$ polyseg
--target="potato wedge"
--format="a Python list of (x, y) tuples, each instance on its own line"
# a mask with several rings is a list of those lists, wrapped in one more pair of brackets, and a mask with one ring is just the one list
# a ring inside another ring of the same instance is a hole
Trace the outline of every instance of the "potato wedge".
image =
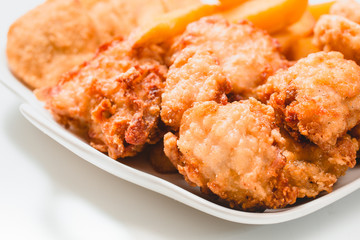
[(148, 25), (143, 26), (139, 28), (129, 37), (134, 47), (138, 47), (144, 44), (159, 43), (164, 41), (174, 36), (179, 34), (184, 31), (186, 27), (189, 23), (197, 20), (204, 16), (210, 15), (216, 12), (217, 6), (215, 5), (207, 5), (199, 4), (201, 5), (192, 6), (188, 8), (177, 10), (163, 15), (155, 19)]
[(313, 38), (312, 36), (308, 36), (308, 37), (299, 38), (298, 40), (294, 42), (288, 54), (289, 61), (290, 60), (298, 60), (302, 58), (307, 57), (310, 53), (314, 53), (320, 51), (320, 49), (316, 46), (313, 43)]
[(269, 33), (273, 33), (282, 30), (291, 25), (299, 20), (304, 13), (308, 5), (308, 0), (253, 0), (252, 1), (248, 1), (242, 4), (237, 7), (223, 12), (222, 15), (226, 17), (229, 21), (237, 21), (241, 19), (246, 19), (254, 23), (254, 25), (258, 27), (268, 31)]
[(282, 31), (274, 34), (272, 36), (278, 40), (281, 46), (282, 52), (287, 56), (288, 52), (291, 51), (292, 45), (300, 38), (306, 37), (311, 35), (313, 32), (313, 28), (316, 22), (314, 18), (311, 13), (307, 10), (303, 15), (299, 21)]
[(331, 2), (327, 2), (318, 4), (311, 5), (309, 6), (309, 10), (313, 17), (317, 20), (319, 19), (321, 15), (328, 14), (332, 5), (336, 2), (334, 1), (329, 1)]
[(135, 48), (146, 44), (158, 43), (163, 42), (183, 32), (188, 24), (201, 18), (202, 17), (214, 14), (234, 6), (236, 6), (246, 1), (247, 0), (240, 0), (232, 1), (228, 0), (224, 0), (218, 4), (213, 5), (207, 4), (196, 4), (189, 7), (173, 11), (160, 16), (150, 23), (139, 28), (129, 37)]

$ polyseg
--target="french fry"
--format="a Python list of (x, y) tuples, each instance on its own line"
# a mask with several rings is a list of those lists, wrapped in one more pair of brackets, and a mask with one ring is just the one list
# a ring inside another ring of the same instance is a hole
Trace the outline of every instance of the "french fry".
[(294, 42), (288, 54), (289, 56), (287, 57), (291, 60), (298, 60), (302, 58), (307, 57), (310, 53), (314, 53), (320, 51), (320, 49), (313, 44), (313, 38), (312, 36), (308, 36), (308, 37), (299, 38), (298, 40)]
[(143, 26), (137, 29), (130, 37), (131, 42), (135, 48), (146, 44), (156, 43), (160, 43), (172, 38), (172, 37), (182, 33), (186, 28), (188, 24), (201, 18), (202, 17), (214, 14), (234, 6), (236, 6), (246, 1), (244, 0), (232, 0), (234, 1), (226, 0), (222, 0), (219, 4), (215, 5), (203, 4), (198, 4), (185, 8), (173, 11), (160, 16), (153, 21), (148, 25)]
[(321, 15), (328, 14), (332, 5), (333, 5), (335, 1), (329, 1), (331, 2), (327, 2), (318, 4), (311, 5), (309, 6), (309, 10), (312, 15), (316, 21), (320, 18)]
[(287, 56), (288, 52), (290, 52), (293, 44), (300, 38), (306, 37), (311, 35), (313, 31), (313, 28), (316, 22), (314, 18), (311, 13), (307, 10), (303, 15), (299, 21), (282, 31), (274, 34), (272, 36), (278, 40), (281, 46), (282, 52)]
[(186, 26), (190, 23), (199, 19), (204, 16), (210, 15), (216, 12), (217, 6), (215, 5), (201, 5), (203, 4), (167, 13), (154, 20), (151, 24), (139, 28), (129, 37), (133, 44), (133, 47), (137, 47), (144, 44), (153, 43), (159, 43), (164, 41), (174, 36), (179, 34), (185, 30)]
[(308, 5), (308, 0), (254, 0), (245, 2), (237, 7), (223, 12), (222, 15), (226, 18), (231, 21), (237, 21), (242, 19), (246, 19), (252, 22), (256, 26), (262, 29), (266, 30), (270, 33), (273, 33), (282, 30), (291, 25), (299, 20), (304, 13)]

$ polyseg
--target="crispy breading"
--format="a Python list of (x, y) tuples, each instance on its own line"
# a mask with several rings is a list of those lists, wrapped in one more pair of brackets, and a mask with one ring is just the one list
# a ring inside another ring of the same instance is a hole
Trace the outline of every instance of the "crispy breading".
[(229, 79), (232, 85), (233, 92), (248, 97), (253, 95), (253, 89), (266, 81), (267, 77), (271, 75), (276, 71), (281, 68), (287, 67), (287, 62), (280, 53), (278, 42), (272, 38), (264, 31), (256, 28), (249, 22), (244, 20), (234, 24), (219, 16), (214, 16), (210, 17), (205, 17), (188, 25), (186, 30), (175, 42), (172, 47), (172, 52), (175, 52), (175, 59), (178, 52), (188, 46), (192, 46), (202, 50), (212, 52), (217, 59), (225, 74)]
[(119, 36), (125, 37), (139, 25), (149, 22), (155, 17), (191, 2), (197, 3), (198, 0), (177, 1), (169, 0), (50, 0), (40, 5), (15, 21), (8, 32), (7, 51), (9, 66), (14, 74), (31, 88), (51, 86), (57, 83), (61, 74), (68, 71), (75, 66), (90, 58), (99, 46)]
[(230, 92), (231, 88), (230, 83), (223, 72), (221, 67), (218, 62), (216, 56), (208, 51), (195, 48), (196, 47), (188, 47), (181, 51), (176, 57), (168, 72), (165, 89), (162, 96), (161, 111), (161, 118), (164, 123), (176, 130), (179, 128), (181, 119), (183, 114), (188, 108), (192, 107), (194, 103), (213, 100), (220, 103), (227, 103), (227, 98), (225, 94)]
[(55, 0), (48, 1), (27, 13), (13, 23), (8, 32), (7, 51), (8, 63), (11, 70), (14, 74), (32, 88), (37, 88), (43, 86), (49, 86), (54, 84), (62, 73), (68, 70), (92, 56), (96, 49), (100, 43), (95, 26), (91, 18), (87, 12), (78, 1), (72, 0)]
[(325, 152), (313, 143), (299, 143), (275, 124), (275, 113), (272, 107), (262, 104), (255, 99), (251, 99), (224, 105), (213, 102), (196, 103), (194, 107), (187, 110), (183, 117), (178, 137), (171, 133), (167, 133), (164, 138), (165, 153), (177, 167), (179, 171), (191, 185), (198, 186), (205, 192), (209, 191), (228, 201), (232, 207), (239, 207), (246, 210), (261, 210), (267, 208), (280, 208), (295, 202), (297, 198), (317, 196), (322, 191), (330, 192), (338, 177), (344, 174), (347, 169), (354, 166), (358, 143), (347, 135), (339, 139), (335, 147)]
[(265, 208), (279, 208), (295, 202), (297, 191), (289, 186), (282, 172), (286, 162), (285, 157), (281, 154), (281, 150), (278, 146), (280, 133), (275, 124), (275, 116), (272, 108), (262, 104), (254, 99), (241, 102), (236, 102), (226, 105), (220, 105), (213, 101), (195, 104), (193, 108), (186, 111), (182, 120), (178, 141), (173, 141), (177, 138), (170, 133), (165, 135), (165, 152), (173, 163), (177, 163), (178, 170), (190, 184), (201, 187), (203, 191), (209, 190), (230, 202), (232, 206), (239, 206), (244, 209), (251, 210), (257, 210)]
[(167, 69), (161, 62), (161, 57), (156, 49), (144, 49), (134, 52), (126, 41), (115, 40), (103, 46), (91, 61), (86, 62), (63, 76), (56, 86), (43, 89), (37, 91), (37, 96), (46, 102), (46, 108), (50, 110), (56, 120), (61, 124), (77, 132), (82, 132), (84, 137), (88, 139), (91, 145), (100, 151), (107, 153), (114, 159), (132, 156), (141, 151), (145, 143), (155, 143), (161, 138), (157, 125), (160, 118), (160, 109), (161, 95), (164, 84)]
[(342, 53), (346, 59), (351, 59), (360, 64), (360, 25), (343, 17), (334, 15), (323, 15), (318, 21), (314, 29), (314, 43), (321, 49), (325, 51), (338, 51)]
[(283, 170), (286, 177), (290, 185), (297, 188), (299, 198), (306, 197), (316, 197), (320, 192), (324, 191), (331, 192), (334, 184), (338, 178), (344, 175), (349, 168), (353, 168), (356, 163), (356, 153), (359, 149), (358, 142), (354, 139), (347, 135), (340, 137), (335, 145), (325, 151), (314, 144), (304, 141), (299, 142), (290, 137), (286, 131), (281, 130), (282, 137), (286, 140), (283, 144), (284, 150), (283, 154), (287, 159), (287, 163)]
[(360, 3), (359, 3), (355, 0), (337, 0), (331, 7), (329, 13), (329, 14), (334, 15), (342, 16), (346, 18), (359, 24), (360, 24)]
[(298, 61), (295, 65), (286, 70), (278, 72), (269, 78), (266, 84), (258, 88), (259, 98), (273, 107), (277, 113), (278, 119), (293, 136), (298, 139), (306, 138), (324, 149), (334, 146), (337, 142), (338, 138), (342, 136), (356, 125), (360, 120), (360, 67), (353, 61), (344, 59), (342, 54), (337, 52), (318, 52)]

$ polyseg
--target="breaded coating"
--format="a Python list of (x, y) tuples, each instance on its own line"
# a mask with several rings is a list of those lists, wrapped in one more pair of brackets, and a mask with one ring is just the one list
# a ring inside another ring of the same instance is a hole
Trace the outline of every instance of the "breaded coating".
[(192, 46), (202, 50), (212, 52), (217, 59), (225, 74), (231, 82), (234, 93), (247, 97), (254, 95), (254, 88), (264, 83), (268, 77), (281, 68), (287, 67), (287, 62), (280, 53), (278, 42), (272, 38), (264, 31), (256, 28), (249, 22), (244, 20), (236, 24), (230, 23), (225, 19), (219, 16), (213, 16), (211, 17), (205, 17), (188, 25), (186, 30), (174, 43), (172, 47), (172, 52), (175, 52), (175, 59), (178, 52), (187, 47)]
[(137, 27), (150, 21), (155, 17), (193, 2), (198, 4), (199, 0), (176, 1), (172, 0), (50, 0), (40, 5), (15, 21), (8, 32), (7, 53), (9, 67), (14, 74), (31, 88), (36, 88), (56, 85), (62, 74), (91, 57), (99, 46), (119, 36), (125, 37)]
[(360, 120), (360, 67), (353, 61), (344, 59), (342, 54), (337, 52), (318, 52), (298, 61), (295, 65), (286, 70), (277, 72), (274, 76), (270, 77), (266, 83), (258, 89), (259, 98), (273, 107), (277, 113), (278, 119), (290, 133), (294, 137), (299, 140), (305, 137), (323, 149), (327, 149), (333, 147), (337, 142), (338, 138), (342, 136), (356, 125)]
[(176, 57), (174, 62), (169, 69), (164, 92), (162, 96), (161, 111), (161, 116), (162, 120), (166, 125), (171, 126), (175, 131), (179, 128), (181, 119), (183, 114), (188, 108), (192, 107), (194, 103), (213, 100), (220, 103), (227, 103), (227, 98), (225, 94), (230, 92), (231, 86), (216, 58), (212, 53), (200, 49), (188, 47), (181, 51)]
[(320, 148), (316, 145), (305, 141), (300, 142), (296, 141), (288, 135), (286, 131), (281, 131), (282, 136), (286, 141), (283, 143), (284, 149), (283, 155), (287, 157), (287, 163), (283, 171), (290, 185), (297, 188), (299, 198), (308, 197), (316, 197), (321, 191), (331, 192), (334, 184), (338, 178), (344, 175), (349, 168), (353, 168), (356, 163), (356, 154), (359, 149), (359, 143), (348, 135), (339, 138), (335, 146), (325, 151)]
[(205, 192), (209, 191), (228, 201), (232, 207), (239, 207), (245, 210), (262, 210), (266, 208), (280, 208), (294, 203), (298, 197), (314, 197), (323, 191), (330, 192), (338, 177), (344, 174), (347, 169), (355, 165), (356, 152), (358, 148), (357, 142), (346, 135), (340, 139), (334, 148), (328, 151), (324, 151), (312, 143), (299, 143), (290, 137), (285, 131), (278, 128), (275, 123), (275, 113), (272, 107), (262, 104), (251, 97), (250, 99), (225, 105), (221, 105), (214, 102), (197, 103), (194, 107), (186, 111), (183, 117), (178, 137), (171, 133), (167, 133), (164, 138), (165, 153), (189, 183), (200, 188)]
[(358, 64), (360, 64), (360, 25), (345, 18), (340, 16), (332, 15), (323, 15), (318, 21), (314, 29), (314, 43), (321, 49), (325, 51), (338, 51), (342, 53), (346, 59), (354, 60)]
[(254, 99), (241, 102), (236, 102), (226, 105), (222, 105), (212, 102), (199, 103), (185, 113), (182, 121), (178, 141), (172, 133), (165, 134), (165, 152), (172, 161), (176, 163), (179, 171), (190, 184), (200, 186), (204, 192), (209, 190), (229, 202), (233, 207), (237, 206), (247, 210), (257, 210), (267, 208), (279, 208), (295, 202), (297, 195), (296, 189), (289, 186), (282, 172), (287, 160), (281, 153), (279, 146), (279, 140), (280, 133), (275, 124), (275, 116), (272, 108), (262, 104)]
[(338, 0), (331, 6), (329, 14), (334, 15), (336, 15), (344, 17), (359, 24), (360, 24), (360, 3), (359, 3), (355, 0)]
[(90, 16), (77, 0), (54, 0), (45, 2), (45, 3), (30, 11), (13, 23), (8, 32), (7, 51), (8, 63), (11, 70), (15, 75), (26, 83), (30, 88), (37, 88), (43, 86), (49, 86), (55, 84), (61, 74), (82, 62), (92, 56), (100, 43), (95, 26)]
[(36, 91), (37, 97), (46, 102), (46, 108), (50, 110), (56, 120), (61, 124), (87, 138), (93, 147), (115, 159), (134, 155), (142, 149), (145, 143), (155, 143), (161, 138), (157, 125), (160, 118), (160, 109), (161, 95), (164, 85), (167, 68), (161, 64), (161, 58), (157, 49), (144, 49), (137, 51), (132, 51), (128, 43), (120, 40), (115, 40), (103, 46), (91, 61), (86, 62), (63, 76), (56, 86)]

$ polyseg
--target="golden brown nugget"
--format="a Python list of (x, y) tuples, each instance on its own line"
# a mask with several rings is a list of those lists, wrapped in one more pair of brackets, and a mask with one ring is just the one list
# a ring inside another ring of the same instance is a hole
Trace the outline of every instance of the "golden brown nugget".
[(358, 64), (360, 64), (360, 25), (343, 17), (334, 15), (323, 15), (319, 20), (316, 25), (314, 29), (314, 43), (321, 49), (325, 51), (338, 51), (342, 53), (346, 59), (354, 60)]
[(272, 108), (262, 104), (254, 99), (223, 105), (213, 102), (207, 102), (199, 103), (185, 112), (182, 120), (178, 139), (170, 133), (165, 135), (165, 152), (172, 162), (176, 164), (179, 171), (191, 185), (198, 186), (205, 192), (211, 191), (229, 202), (233, 207), (238, 206), (246, 210), (261, 210), (265, 208), (279, 208), (295, 202), (297, 195), (296, 189), (289, 186), (282, 172), (286, 162), (285, 158), (281, 154), (278, 137), (280, 133), (275, 123), (275, 115)]
[(221, 105), (214, 102), (199, 103), (185, 112), (180, 127), (179, 137), (167, 132), (164, 139), (165, 153), (189, 183), (195, 186), (199, 186), (205, 192), (209, 191), (230, 202), (231, 206), (249, 210), (261, 210), (267, 208), (279, 208), (294, 203), (298, 197), (314, 197), (323, 191), (330, 192), (338, 177), (344, 174), (347, 169), (354, 166), (358, 143), (347, 135), (340, 139), (331, 151), (324, 151), (312, 143), (299, 143), (275, 125), (275, 113), (272, 107), (262, 104), (254, 99), (250, 99), (225, 105)]
[(344, 17), (359, 24), (360, 24), (360, 3), (354, 0), (337, 0), (331, 7), (329, 13), (329, 14), (334, 15), (336, 15)]
[(161, 116), (162, 120), (166, 125), (171, 126), (175, 131), (179, 128), (181, 119), (183, 114), (188, 108), (192, 107), (194, 103), (213, 100), (217, 102), (225, 104), (227, 102), (227, 98), (225, 94), (230, 92), (231, 88), (230, 83), (218, 62), (216, 56), (208, 51), (204, 51), (189, 47), (181, 51), (181, 53), (177, 54), (174, 62), (171, 66), (167, 75), (166, 86), (162, 95), (161, 112)]
[(38, 90), (36, 95), (46, 103), (46, 107), (60, 124), (78, 133), (90, 142), (93, 147), (115, 159), (134, 155), (143, 149), (146, 143), (153, 144), (162, 138), (158, 126), (160, 115), (160, 107), (161, 95), (164, 84), (167, 68), (161, 62), (161, 58), (158, 54), (157, 48), (153, 49), (144, 49), (137, 51), (132, 50), (127, 42), (117, 39), (101, 47), (93, 59), (79, 66), (62, 77), (59, 83), (55, 86)]
[(258, 93), (260, 99), (273, 107), (277, 114), (279, 121), (283, 123), (292, 136), (298, 139), (305, 137), (322, 148), (325, 149), (330, 148), (336, 144), (339, 137), (342, 137), (345, 133), (353, 128), (360, 120), (360, 67), (353, 61), (344, 59), (342, 54), (337, 52), (318, 52), (300, 60), (293, 66), (286, 70), (278, 72), (269, 78), (266, 84), (260, 87)]
[(186, 30), (175, 42), (172, 47), (172, 51), (176, 53), (189, 46), (195, 47), (204, 51), (212, 52), (217, 59), (225, 74), (231, 82), (234, 93), (243, 95), (243, 97), (248, 97), (254, 95), (254, 88), (264, 83), (268, 77), (281, 68), (284, 68), (288, 66), (287, 62), (280, 53), (278, 42), (272, 38), (264, 31), (254, 27), (250, 22), (244, 21), (234, 24), (219, 16), (214, 16), (210, 17), (205, 17), (188, 25)]
[(111, 40), (119, 35), (125, 37), (138, 26), (151, 21), (154, 17), (183, 6), (193, 1), (152, 0), (52, 0), (45, 2), (18, 19), (11, 27), (8, 34), (7, 53), (10, 68), (14, 74), (32, 88), (36, 88), (54, 85), (59, 79), (60, 75), (75, 66), (90, 58), (100, 45)]
[(91, 18), (87, 12), (77, 0), (53, 0), (45, 3), (30, 11), (16, 21), (10, 28), (8, 33), (7, 50), (8, 63), (11, 70), (14, 74), (32, 88), (36, 88), (55, 84), (62, 73), (69, 70), (76, 65), (91, 57), (100, 43), (95, 26)]

